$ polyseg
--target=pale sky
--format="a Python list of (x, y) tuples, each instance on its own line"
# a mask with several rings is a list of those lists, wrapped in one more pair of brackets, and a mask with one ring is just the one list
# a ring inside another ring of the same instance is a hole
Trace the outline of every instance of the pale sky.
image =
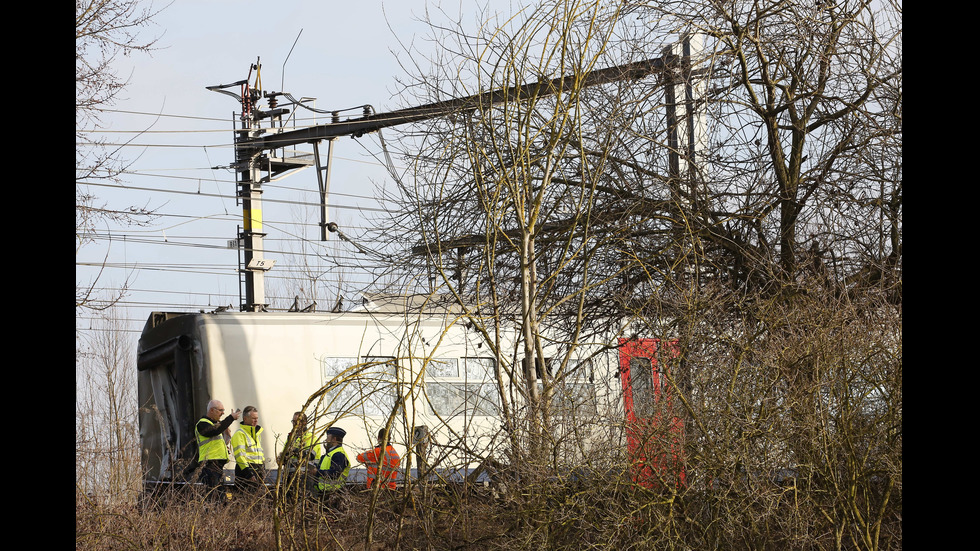
[[(230, 170), (210, 168), (232, 163), (232, 117), (241, 107), (232, 97), (206, 90), (207, 86), (230, 83), (248, 78), (250, 65), (261, 60), (262, 89), (288, 92), (295, 97), (315, 97), (317, 109), (342, 109), (370, 103), (379, 113), (415, 104), (398, 94), (398, 77), (404, 74), (393, 51), (404, 58), (403, 43), (427, 52), (436, 46), (425, 40), (426, 26), (416, 20), (441, 3), (418, 0), (286, 1), (277, 3), (235, 0), (175, 0), (144, 33), (159, 36), (158, 51), (119, 60), (120, 73), (131, 73), (130, 84), (105, 118), (108, 142), (134, 142), (121, 150), (134, 163), (125, 179), (126, 190), (97, 186), (89, 188), (109, 208), (148, 207), (163, 215), (149, 227), (101, 226), (102, 242), (84, 247), (76, 256), (76, 281), (82, 285), (95, 279), (97, 267), (105, 259), (109, 264), (95, 285), (110, 292), (128, 281), (129, 291), (118, 314), (136, 332), (152, 310), (193, 311), (226, 305), (239, 306), (238, 251), (226, 248), (241, 223), (241, 210), (235, 201), (235, 174)], [(264, 198), (267, 258), (282, 258), (275, 250), (300, 250), (303, 237), (308, 251), (330, 252), (336, 240), (325, 247), (317, 241), (319, 221), (316, 208), (297, 205), (318, 200), (316, 172), (308, 168), (265, 186)], [(358, 207), (373, 207), (374, 186), (389, 181), (386, 170), (369, 154), (380, 149), (375, 135), (358, 139), (342, 138), (336, 141), (330, 188), (333, 220), (352, 231), (364, 222)], [(478, 3), (472, 0), (441, 1), (445, 11), (476, 26)], [(511, 13), (516, 0), (492, 0), (492, 10)], [(288, 275), (290, 266), (280, 262), (269, 275)], [(271, 283), (266, 286), (267, 295), (278, 294)], [(357, 255), (348, 246), (338, 254)], [(312, 114), (299, 109), (296, 114), (308, 119)], [(87, 328), (87, 315), (77, 325)], [(323, 299), (317, 308), (329, 307)], [(297, 226), (305, 216), (306, 227)]]

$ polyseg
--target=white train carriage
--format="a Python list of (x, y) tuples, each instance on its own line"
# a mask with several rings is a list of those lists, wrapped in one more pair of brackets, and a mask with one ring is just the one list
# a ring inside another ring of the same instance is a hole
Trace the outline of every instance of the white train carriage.
[[(378, 428), (391, 424), (393, 444), (402, 455), (424, 429), (441, 446), (435, 451), (443, 467), (463, 470), (477, 466), (472, 462), (501, 444), (500, 392), (519, 406), (519, 399), (495, 356), (466, 320), (449, 311), (423, 313), (365, 312), (334, 313), (259, 313), (255, 312), (151, 313), (144, 329), (138, 347), (138, 390), (142, 464), (147, 484), (183, 482), (197, 455), (193, 426), (204, 413), (209, 399), (220, 399), (228, 412), (251, 405), (257, 407), (270, 478), (275, 476), (275, 455), (282, 449), (294, 412), (304, 410), (314, 421), (314, 430), (320, 433), (332, 424), (346, 429), (345, 446), (351, 456), (373, 445)], [(637, 421), (633, 394), (659, 401), (666, 391), (654, 341), (647, 339), (645, 346), (602, 345), (577, 347), (576, 359), (568, 363), (556, 404), (584, 408), (603, 428), (619, 429), (624, 448), (637, 449), (624, 426)], [(513, 363), (513, 347), (503, 332), (503, 362)], [(364, 474), (354, 470), (353, 482)], [(226, 473), (234, 467), (230, 459)]]

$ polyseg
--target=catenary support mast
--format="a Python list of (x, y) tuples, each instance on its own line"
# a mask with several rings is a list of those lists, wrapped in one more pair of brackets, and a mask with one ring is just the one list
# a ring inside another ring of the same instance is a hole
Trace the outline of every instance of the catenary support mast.
[[(278, 173), (314, 164), (297, 158), (275, 157), (265, 152), (305, 144), (313, 144), (343, 136), (357, 137), (389, 127), (441, 117), (498, 103), (549, 95), (568, 88), (571, 79), (582, 79), (582, 86), (591, 86), (626, 80), (638, 80), (654, 74), (670, 76), (674, 69), (691, 65), (681, 63), (681, 57), (670, 51), (663, 57), (597, 70), (584, 75), (571, 75), (395, 111), (388, 113), (366, 113), (363, 117), (328, 123), (290, 131), (274, 126), (288, 110), (276, 108), (275, 98), (284, 92), (263, 92), (257, 77), (255, 88), (250, 87), (248, 79), (226, 85), (208, 86), (210, 90), (233, 96), (242, 103), (241, 128), (236, 130), (236, 168), (243, 210), (244, 228), (241, 237), (244, 255), (245, 296), (241, 306), (242, 311), (265, 311), (264, 276), (274, 262), (264, 258), (262, 219), (262, 184)], [(322, 171), (329, 168), (329, 158), (325, 168), (320, 163), (318, 147), (314, 147), (321, 195), (325, 195), (328, 182), (324, 182)], [(258, 110), (257, 103), (262, 97), (269, 98), (269, 111)], [(268, 117), (274, 127), (265, 130), (259, 127), (259, 121)], [(241, 96), (224, 89), (241, 85)], [(257, 62), (250, 67), (258, 73), (260, 66)], [(325, 215), (320, 225), (327, 227)]]

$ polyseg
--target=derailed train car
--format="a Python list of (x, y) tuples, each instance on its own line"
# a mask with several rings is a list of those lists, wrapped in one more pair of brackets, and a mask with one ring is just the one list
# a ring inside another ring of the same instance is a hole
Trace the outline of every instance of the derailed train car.
[[(513, 394), (495, 356), (476, 332), (467, 329), (466, 320), (449, 311), (422, 314), (401, 312), (281, 313), (227, 312), (205, 313), (151, 313), (139, 341), (137, 366), (141, 456), (147, 486), (187, 481), (198, 456), (193, 427), (212, 398), (220, 399), (228, 410), (254, 405), (264, 430), (262, 440), (271, 477), (275, 477), (275, 457), (284, 444), (293, 413), (302, 409), (314, 419), (315, 433), (337, 424), (347, 431), (345, 446), (352, 455), (371, 446), (378, 428), (390, 425), (395, 446), (403, 454), (421, 432), (448, 451), (441, 459), (444, 465), (466, 470), (475, 466), (472, 461), (501, 440), (500, 392)], [(671, 354), (654, 339), (619, 339), (612, 343), (578, 347), (580, 360), (573, 361), (556, 394), (556, 412), (560, 417), (563, 405), (580, 407), (622, 436), (620, 440), (635, 464), (634, 479), (648, 486), (667, 472), (674, 481), (684, 476), (679, 442), (683, 426), (670, 411), (670, 389), (664, 378)], [(510, 355), (514, 346), (502, 343)], [(225, 473), (233, 473), (231, 460)]]

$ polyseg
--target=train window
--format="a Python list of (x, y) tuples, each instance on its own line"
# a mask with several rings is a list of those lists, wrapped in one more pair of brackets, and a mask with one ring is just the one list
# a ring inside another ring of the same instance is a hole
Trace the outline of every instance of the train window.
[(577, 360), (579, 359), (573, 359), (569, 361), (566, 375), (568, 379), (573, 379), (577, 381), (585, 381), (594, 382), (595, 360), (591, 359)]
[(395, 373), (394, 358), (382, 357), (363, 358), (360, 364), (357, 358), (343, 357), (327, 357), (321, 359), (322, 384), (333, 387), (325, 393), (325, 401), (328, 405), (328, 412), (369, 416), (384, 416), (390, 413), (395, 403)]
[(556, 381), (553, 389), (552, 404), (552, 411), (557, 415), (582, 418), (594, 416), (597, 412), (597, 401), (594, 382), (593, 365), (591, 360), (573, 360), (569, 361), (565, 371)]
[(458, 359), (437, 359), (426, 363), (425, 380), (425, 391), (433, 411), (441, 416), (453, 416), (462, 412), (460, 409), (463, 403), (458, 386), (455, 381), (459, 380)]
[(629, 374), (632, 391), (632, 396), (633, 408), (636, 415), (642, 417), (650, 417), (654, 412), (654, 400), (653, 367), (650, 359), (643, 357), (634, 357), (629, 359)]
[[(536, 380), (540, 381), (545, 369), (549, 376), (553, 376), (552, 367), (552, 358), (544, 358), (544, 362), (541, 357), (535, 357), (535, 370)], [(528, 361), (526, 357), (522, 357), (521, 362), (522, 367), (527, 373), (527, 365)]]
[(493, 372), (494, 360), (483, 358), (465, 358), (461, 360), (452, 358), (433, 360), (427, 364), (425, 376), (426, 393), (433, 412), (444, 417), (452, 417), (460, 415), (475, 416), (491, 416), (496, 414), (497, 410), (496, 390), (493, 384)]
[(427, 364), (426, 369), (426, 378), (459, 378), (459, 373), (458, 360), (454, 358), (450, 359), (434, 359)]
[(491, 358), (464, 358), (463, 361), (467, 392), (466, 400), (475, 415), (493, 416), (498, 414), (499, 410), (498, 392), (495, 382), (495, 360)]
[(396, 361), (395, 357), (365, 357), (361, 360), (366, 364), (372, 364), (365, 371), (361, 378), (361, 387), (364, 404), (365, 415), (386, 416), (390, 415), (394, 408), (398, 394), (396, 386), (397, 382)]

